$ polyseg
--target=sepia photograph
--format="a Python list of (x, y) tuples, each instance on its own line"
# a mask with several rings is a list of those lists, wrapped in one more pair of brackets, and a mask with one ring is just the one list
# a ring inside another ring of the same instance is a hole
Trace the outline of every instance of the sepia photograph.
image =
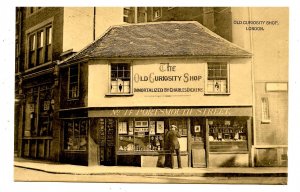
[[(74, 181), (67, 174), (76, 174), (78, 181), (106, 182), (207, 183), (287, 184), (288, 148), (288, 59), (289, 8), (284, 7), (108, 7), (16, 7), (15, 104), (15, 136), (14, 140), (15, 164), (15, 181)], [(134, 125), (132, 135), (127, 131), (129, 122)], [(123, 175), (128, 175), (139, 179), (122, 180)], [(213, 181), (204, 178), (221, 176)], [(200, 127), (203, 127), (203, 134), (199, 135)], [(96, 176), (87, 178), (88, 172)], [(50, 173), (59, 173), (55, 178)], [(194, 180), (189, 177), (202, 178)], [(99, 179), (105, 176), (106, 180)]]
[(288, 186), (289, 160), (289, 110), (290, 84), (295, 82), (289, 81), (290, 56), (290, 8), (286, 6), (271, 7), (241, 6), (173, 6), (32, 6), (15, 6), (14, 65), (13, 132), (13, 161), (13, 183), (46, 183), (143, 184), (209, 184), (214, 187), (246, 185), (257, 186)]

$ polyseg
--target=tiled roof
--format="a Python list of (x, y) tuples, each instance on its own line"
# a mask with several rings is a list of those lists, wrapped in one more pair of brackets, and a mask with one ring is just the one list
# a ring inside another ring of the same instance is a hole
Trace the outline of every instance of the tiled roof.
[(187, 22), (185, 21), (178, 21), (174, 22), (157, 22), (138, 24), (129, 24), (110, 27), (104, 35), (70, 58), (69, 57), (68, 62), (85, 58), (126, 58), (153, 57), (176, 56), (189, 56), (212, 57), (220, 56), (223, 57), (251, 57), (251, 54), (243, 49), (219, 36), (209, 30), (199, 23), (194, 21)]

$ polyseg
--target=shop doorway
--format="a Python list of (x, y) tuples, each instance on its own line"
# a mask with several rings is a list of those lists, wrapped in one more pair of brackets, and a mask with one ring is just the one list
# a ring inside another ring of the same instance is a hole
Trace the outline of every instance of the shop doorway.
[(116, 125), (116, 120), (112, 118), (103, 119), (105, 118), (101, 119), (100, 120), (99, 134), (100, 144), (99, 148), (100, 152), (100, 165), (112, 166), (115, 165), (116, 158), (115, 153), (115, 149)]
[(205, 122), (205, 118), (201, 118), (197, 117), (199, 118), (191, 118), (191, 136), (190, 140), (191, 152), (190, 150), (191, 156), (191, 166), (194, 167), (207, 167), (206, 152), (206, 131), (205, 126), (206, 126)]

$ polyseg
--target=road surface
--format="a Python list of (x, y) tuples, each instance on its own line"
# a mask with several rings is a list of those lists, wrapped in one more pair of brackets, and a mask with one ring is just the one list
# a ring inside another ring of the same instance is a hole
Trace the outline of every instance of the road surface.
[(112, 183), (166, 183), (175, 184), (173, 183), (182, 184), (263, 184), (267, 185), (274, 184), (287, 184), (287, 177), (181, 177), (159, 176), (137, 176), (115, 175), (82, 175), (60, 174), (54, 174), (48, 173), (41, 171), (37, 171), (29, 169), (14, 167), (14, 177), (15, 181), (52, 181), (59, 182), (63, 181), (70, 182), (89, 182)]

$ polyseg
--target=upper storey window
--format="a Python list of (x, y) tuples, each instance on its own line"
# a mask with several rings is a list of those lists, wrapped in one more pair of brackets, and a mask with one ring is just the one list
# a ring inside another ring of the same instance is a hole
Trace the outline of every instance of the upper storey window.
[(211, 94), (220, 94), (229, 93), (229, 65), (225, 62), (208, 62), (207, 65), (207, 76), (206, 93)]
[(110, 84), (111, 82), (110, 89), (110, 93), (115, 94), (123, 94), (130, 93), (131, 91), (131, 65), (127, 63), (114, 63), (112, 64), (111, 65), (111, 75)]
[(28, 68), (32, 68), (50, 61), (52, 60), (52, 27), (53, 26), (49, 25), (28, 34)]

